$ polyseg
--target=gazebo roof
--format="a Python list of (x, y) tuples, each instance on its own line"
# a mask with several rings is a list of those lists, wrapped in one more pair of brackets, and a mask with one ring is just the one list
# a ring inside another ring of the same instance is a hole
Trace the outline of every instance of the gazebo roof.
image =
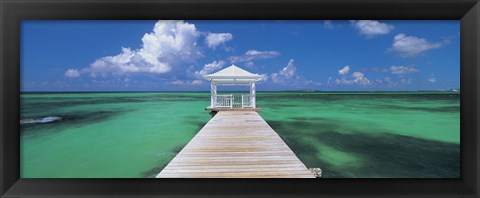
[(234, 65), (232, 65), (215, 73), (206, 75), (205, 74), (204, 78), (211, 81), (232, 82), (238, 82), (236, 83), (246, 82), (259, 81), (262, 77), (263, 76), (257, 74), (253, 74), (245, 70)]

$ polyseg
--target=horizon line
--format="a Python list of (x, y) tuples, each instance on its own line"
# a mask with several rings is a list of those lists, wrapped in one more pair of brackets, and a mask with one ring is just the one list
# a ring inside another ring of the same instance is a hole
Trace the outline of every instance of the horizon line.
[[(256, 91), (259, 92), (456, 92), (460, 93), (460, 89), (450, 89), (446, 90), (392, 90), (390, 91), (384, 90), (356, 91), (343, 91), (339, 90), (333, 91), (311, 90), (287, 90), (265, 91)], [(193, 91), (195, 90), (187, 91), (109, 91), (103, 90), (101, 91), (20, 91), (20, 93), (144, 93), (151, 92), (149, 93), (158, 92), (211, 92), (209, 91)], [(249, 92), (247, 91), (223, 91), (226, 92)], [(458, 90), (456, 91), (453, 90)]]

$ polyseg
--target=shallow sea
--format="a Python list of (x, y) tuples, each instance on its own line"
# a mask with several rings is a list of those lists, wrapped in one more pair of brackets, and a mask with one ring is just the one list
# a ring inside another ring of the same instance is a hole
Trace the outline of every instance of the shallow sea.
[[(321, 167), (325, 178), (458, 178), (460, 174), (460, 94), (449, 92), (257, 92), (257, 105), (265, 108), (260, 114), (292, 149), (307, 167)], [(188, 142), (211, 117), (204, 109), (209, 104), (210, 92), (146, 92), (144, 93), (22, 93), (21, 98), (21, 178), (135, 178), (154, 177)]]

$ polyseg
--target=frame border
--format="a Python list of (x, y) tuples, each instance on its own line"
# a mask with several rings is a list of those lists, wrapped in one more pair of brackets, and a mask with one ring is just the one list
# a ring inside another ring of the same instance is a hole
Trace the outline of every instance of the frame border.
[[(259, 197), (303, 197), (308, 196), (343, 197), (479, 197), (480, 191), (479, 181), (480, 151), (479, 133), (480, 73), (480, 3), (476, 0), (392, 0), (388, 1), (376, 0), (243, 0), (116, 0), (0, 0), (0, 149), (0, 197), (82, 197), (97, 196), (108, 197), (129, 196), (133, 197), (154, 196), (170, 197), (219, 196), (242, 197), (246, 196)], [(450, 19), (461, 20), (461, 117), (461, 179), (320, 179), (316, 180), (294, 179), (113, 179), (20, 179), (19, 134), (20, 58), (20, 21), (29, 19), (43, 19), (47, 20), (64, 19), (88, 20), (93, 19), (137, 20), (144, 19), (245, 19), (249, 20), (258, 19), (400, 19)]]

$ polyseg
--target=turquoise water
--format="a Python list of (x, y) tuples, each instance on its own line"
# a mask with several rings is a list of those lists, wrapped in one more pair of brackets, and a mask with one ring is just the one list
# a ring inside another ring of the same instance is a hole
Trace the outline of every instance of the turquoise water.
[[(265, 109), (260, 114), (284, 140), (308, 167), (321, 167), (325, 178), (458, 178), (460, 174), (460, 94), (450, 92), (370, 92), (348, 93), (298, 92), (259, 92), (257, 96), (257, 104)], [(153, 93), (36, 93), (21, 94), (21, 178), (135, 178), (154, 177), (188, 142), (211, 117), (204, 109), (209, 103), (210, 96), (208, 92), (157, 92)]]

